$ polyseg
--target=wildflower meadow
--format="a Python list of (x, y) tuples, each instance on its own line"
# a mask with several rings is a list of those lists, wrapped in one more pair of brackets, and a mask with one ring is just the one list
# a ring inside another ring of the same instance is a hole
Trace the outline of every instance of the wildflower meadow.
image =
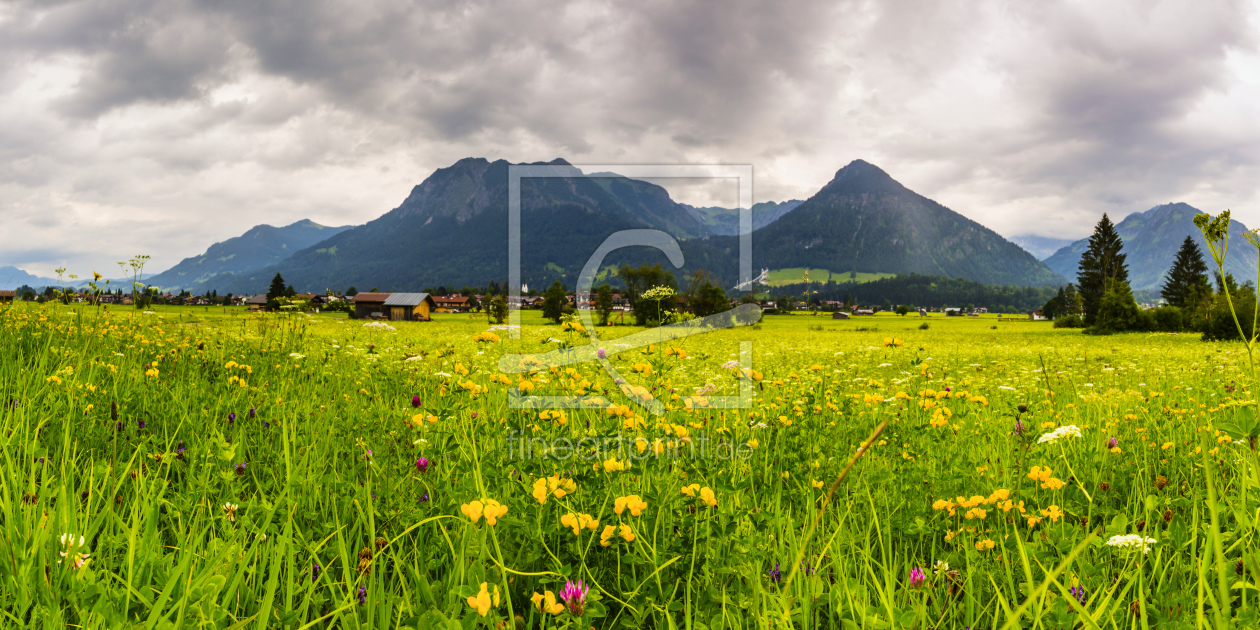
[[(581, 324), (553, 325), (526, 311), (519, 329), (487, 323), (484, 315), (436, 315), (433, 322), (364, 323), (341, 314), (250, 313), (219, 308), (156, 307), (149, 311), (53, 303), (0, 306), (0, 443), (3, 449), (0, 621), (5, 627), (326, 628), (1251, 628), (1260, 627), (1256, 530), (1260, 517), (1253, 382), (1244, 344), (1202, 342), (1197, 335), (1143, 333), (1098, 338), (1022, 318), (764, 316), (758, 323), (639, 346), (618, 341), (643, 329), (601, 326), (594, 344)], [(584, 351), (592, 360), (558, 364), (536, 359), (519, 373), (499, 369), (504, 355), (561, 356)], [(568, 408), (528, 408), (534, 395), (574, 400)], [(745, 393), (748, 405), (715, 404)]]

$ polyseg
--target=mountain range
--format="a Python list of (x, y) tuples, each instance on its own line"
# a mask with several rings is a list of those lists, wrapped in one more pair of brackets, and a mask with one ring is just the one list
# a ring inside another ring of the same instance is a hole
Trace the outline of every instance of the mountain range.
[(1076, 239), (1048, 237), (1030, 234), (1009, 237), (1010, 241), (1018, 245), (1033, 255), (1039, 260), (1043, 261), (1060, 250), (1060, 249), (1073, 243)]
[(59, 286), (58, 279), (36, 276), (16, 267), (8, 266), (0, 267), (0, 290), (14, 290), (22, 286), (40, 287), (51, 286)]
[[(1215, 268), (1201, 234), (1193, 222), (1193, 217), (1202, 211), (1184, 203), (1169, 203), (1129, 215), (1115, 225), (1117, 232), (1123, 241), (1131, 287), (1135, 290), (1154, 290), (1160, 287), (1186, 236), (1191, 236), (1198, 245), (1211, 269)], [(1257, 278), (1257, 251), (1244, 241), (1242, 234), (1248, 229), (1241, 222), (1231, 220), (1230, 233), (1230, 245), (1225, 262), (1226, 271), (1233, 274), (1240, 283)], [(1081, 255), (1088, 247), (1088, 239), (1082, 239), (1064, 247), (1044, 261), (1049, 268), (1075, 282)]]
[[(685, 204), (681, 204), (696, 215), (707, 230), (710, 235), (735, 235), (739, 233), (739, 223), (740, 213), (739, 209), (716, 207), (695, 207)], [(752, 227), (755, 231), (777, 220), (803, 203), (801, 200), (790, 200), (783, 202), (775, 202), (771, 201), (756, 203), (751, 207)]]
[(172, 268), (143, 280), (148, 284), (164, 291), (187, 290), (196, 294), (230, 284), (236, 275), (250, 272), (280, 262), (295, 253), (348, 230), (352, 227), (327, 227), (305, 219), (283, 227), (264, 225), (255, 226), (242, 235), (214, 244), (202, 255), (184, 259)]
[[(874, 165), (858, 160), (837, 171), (834, 179), (806, 201), (763, 204), (753, 215), (763, 223), (753, 232), (753, 266), (769, 268), (806, 267), (836, 271), (939, 274), (997, 284), (1041, 286), (1065, 281), (1030, 254), (985, 227), (907, 189)], [(247, 293), (264, 290), (276, 272), (300, 290), (320, 292), (329, 289), (377, 287), (397, 291), (507, 280), (507, 161), (467, 158), (435, 172), (415, 188), (399, 206), (368, 223), (335, 234), (262, 268), (214, 276), (218, 292)], [(575, 168), (573, 177), (522, 179), (521, 254), (522, 280), (537, 287), (559, 279), (571, 288), (588, 256), (613, 231), (640, 228), (660, 229), (679, 239), (688, 265), (674, 273), (680, 277), (703, 267), (729, 287), (737, 281), (738, 237), (722, 235), (736, 211), (696, 208), (674, 201), (661, 186), (610, 174), (585, 178)], [(641, 247), (619, 250), (606, 260), (607, 267), (667, 261), (659, 252)], [(169, 271), (153, 279), (170, 283)], [(549, 165), (566, 166), (565, 160), (553, 160)]]

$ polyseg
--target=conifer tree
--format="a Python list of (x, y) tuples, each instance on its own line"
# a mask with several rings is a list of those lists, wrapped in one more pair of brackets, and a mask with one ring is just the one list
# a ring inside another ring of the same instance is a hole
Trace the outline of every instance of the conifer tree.
[(1191, 236), (1187, 236), (1178, 252), (1164, 284), (1161, 289), (1161, 295), (1170, 306), (1183, 307), (1195, 301), (1198, 297), (1211, 290), (1209, 282), (1208, 269), (1201, 252)]
[(1089, 241), (1087, 249), (1082, 255), (1079, 266), (1077, 289), (1081, 299), (1084, 313), (1084, 321), (1087, 326), (1092, 326), (1097, 316), (1103, 297), (1120, 283), (1128, 284), (1128, 270), (1125, 262), (1126, 256), (1122, 251), (1123, 243), (1108, 216), (1104, 213)]

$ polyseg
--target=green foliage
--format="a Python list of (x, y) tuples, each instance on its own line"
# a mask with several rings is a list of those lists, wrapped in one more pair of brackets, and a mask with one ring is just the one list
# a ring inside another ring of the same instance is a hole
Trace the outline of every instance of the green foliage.
[(661, 313), (673, 310), (673, 301), (658, 301), (641, 299), (643, 294), (654, 287), (666, 287), (677, 290), (677, 285), (673, 274), (658, 264), (645, 264), (638, 267), (622, 266), (618, 271), (618, 277), (626, 287), (626, 297), (630, 303), (637, 325), (646, 325), (649, 320), (660, 320)]
[[(992, 312), (1009, 312), (1035, 310), (1055, 295), (1055, 289), (1047, 287), (991, 286), (966, 279), (908, 273), (860, 284), (813, 283), (810, 288), (817, 291), (816, 297), (822, 300), (868, 305), (889, 302), (914, 306), (935, 308), (969, 303), (987, 308)], [(802, 284), (785, 286), (779, 289), (799, 295), (808, 287)]]
[[(1233, 303), (1233, 313), (1223, 291), (1217, 294), (1206, 320), (1202, 337), (1204, 341), (1243, 340), (1238, 329), (1240, 325), (1244, 331), (1251, 331), (1256, 314), (1256, 293), (1253, 287), (1247, 285), (1233, 289), (1230, 293)], [(1235, 313), (1238, 319), (1235, 323)]]
[(1143, 316), (1143, 312), (1136, 303), (1127, 282), (1115, 282), (1104, 296), (1098, 306), (1093, 323), (1089, 328), (1089, 332), (1096, 334), (1108, 334), (1116, 332), (1141, 331), (1150, 329), (1150, 320)]
[(612, 288), (606, 282), (598, 287), (593, 305), (598, 317), (598, 323), (605, 326), (608, 322), (614, 305)]
[[(1124, 295), (1131, 301), (1132, 295), (1128, 285), (1128, 273), (1122, 241), (1110, 220), (1105, 213), (1096, 226), (1094, 234), (1090, 237), (1086, 251), (1082, 254), (1079, 265), (1077, 289), (1081, 298), (1084, 322), (1089, 326), (1094, 326), (1105, 298), (1115, 290), (1119, 296), (1112, 300), (1110, 316), (1112, 320), (1104, 321), (1099, 330), (1123, 330), (1127, 328), (1115, 328), (1121, 320), (1135, 319), (1137, 315), (1120, 311), (1127, 311)], [(1118, 288), (1119, 283), (1125, 285), (1123, 289)]]
[(1208, 274), (1208, 269), (1201, 252), (1191, 236), (1187, 236), (1181, 247), (1161, 289), (1161, 295), (1168, 304), (1175, 307), (1183, 307), (1197, 302), (1202, 295), (1211, 291)]
[(508, 306), (506, 301), (502, 296), (496, 295), (490, 299), (486, 310), (488, 318), (492, 319), (495, 324), (502, 324), (506, 321), (508, 314)]
[(1081, 315), (1071, 314), (1057, 317), (1054, 321), (1053, 328), (1084, 328), (1084, 323)]
[(1181, 309), (1174, 306), (1167, 306), (1154, 309), (1155, 329), (1161, 332), (1182, 332), (1185, 324)]
[(565, 312), (565, 308), (568, 304), (565, 288), (559, 281), (555, 281), (548, 289), (545, 293), (542, 305), (543, 316), (555, 323), (559, 324)]

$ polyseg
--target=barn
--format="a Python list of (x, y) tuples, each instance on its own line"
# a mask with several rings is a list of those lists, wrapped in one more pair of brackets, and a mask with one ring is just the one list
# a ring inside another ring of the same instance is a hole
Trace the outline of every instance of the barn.
[(430, 314), (436, 310), (436, 304), (434, 298), (429, 293), (391, 293), (383, 303), (390, 320), (399, 321), (431, 321)]
[(384, 318), (388, 317), (385, 302), (391, 295), (390, 293), (368, 292), (363, 292), (356, 294), (353, 298), (353, 302), (355, 307), (354, 314), (354, 319)]

